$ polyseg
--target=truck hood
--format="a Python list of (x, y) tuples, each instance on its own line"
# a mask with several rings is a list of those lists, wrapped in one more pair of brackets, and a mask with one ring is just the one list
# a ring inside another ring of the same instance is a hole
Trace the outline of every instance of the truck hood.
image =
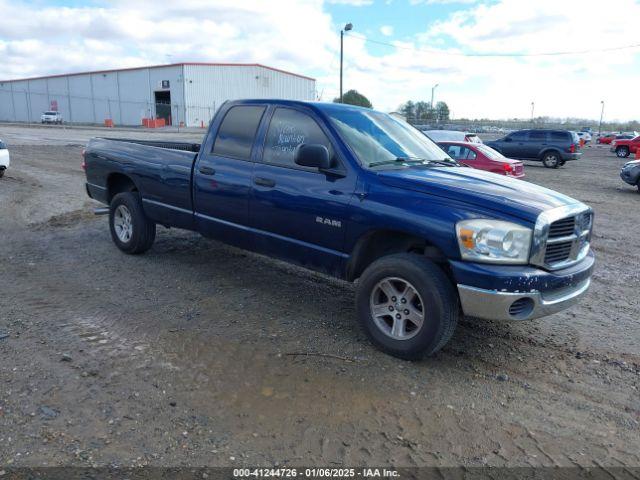
[(580, 203), (579, 201), (560, 193), (525, 181), (471, 168), (441, 167), (416, 167), (396, 170), (388, 170), (377, 172), (380, 179), (386, 185), (451, 199), (500, 212), (534, 222), (539, 214), (543, 211), (562, 206)]

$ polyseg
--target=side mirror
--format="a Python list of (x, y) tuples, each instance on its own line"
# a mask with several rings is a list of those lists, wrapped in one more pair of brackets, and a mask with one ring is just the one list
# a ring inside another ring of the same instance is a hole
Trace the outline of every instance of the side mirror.
[(297, 165), (308, 167), (317, 168), (320, 170), (331, 168), (331, 161), (327, 147), (320, 144), (300, 144), (295, 151), (294, 160)]

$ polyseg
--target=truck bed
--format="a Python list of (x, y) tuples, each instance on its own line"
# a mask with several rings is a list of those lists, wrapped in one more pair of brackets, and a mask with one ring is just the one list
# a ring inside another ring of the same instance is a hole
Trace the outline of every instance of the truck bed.
[(193, 206), (191, 192), (192, 170), (194, 161), (200, 148), (200, 144), (184, 142), (155, 141), (117, 138), (94, 138), (89, 142), (86, 159), (88, 186), (92, 198), (108, 203), (111, 182), (120, 174), (131, 178), (140, 194), (147, 215), (158, 223), (175, 225), (184, 228), (191, 227)]
[(120, 142), (132, 143), (142, 145), (173, 150), (179, 150), (197, 153), (199, 150), (201, 145), (198, 143), (183, 142), (163, 141), (154, 141), (133, 139), (121, 138), (111, 138), (99, 137), (105, 140)]

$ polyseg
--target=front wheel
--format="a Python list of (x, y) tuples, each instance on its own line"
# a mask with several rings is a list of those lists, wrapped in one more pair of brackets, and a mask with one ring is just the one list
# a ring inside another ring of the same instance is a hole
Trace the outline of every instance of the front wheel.
[(621, 158), (625, 158), (629, 156), (630, 152), (629, 153), (629, 148), (625, 146), (621, 146), (623, 147), (617, 147), (615, 151), (617, 156)]
[(124, 252), (130, 254), (138, 254), (147, 251), (152, 245), (155, 239), (156, 231), (156, 225), (147, 218), (143, 210), (141, 199), (137, 192), (126, 192), (115, 195), (110, 204), (109, 224), (112, 238), (117, 247)]
[(560, 165), (560, 160), (561, 162), (559, 155), (555, 152), (549, 152), (544, 155), (542, 161), (545, 167), (548, 168), (558, 168)]
[(360, 324), (372, 342), (383, 351), (391, 355), (408, 360), (414, 360), (433, 354), (442, 348), (450, 339), (456, 327), (459, 315), (458, 298), (453, 286), (441, 269), (421, 255), (403, 253), (386, 256), (376, 261), (365, 270), (360, 279), (356, 294), (356, 309)]

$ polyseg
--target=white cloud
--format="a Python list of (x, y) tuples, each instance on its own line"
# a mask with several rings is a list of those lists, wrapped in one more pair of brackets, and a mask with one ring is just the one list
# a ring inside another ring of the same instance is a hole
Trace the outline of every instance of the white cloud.
[[(464, 6), (449, 18), (435, 23), (411, 40), (393, 41), (393, 32), (402, 31), (403, 24), (386, 25), (379, 30), (396, 48), (368, 44), (352, 35), (345, 37), (345, 90), (355, 88), (367, 95), (378, 109), (392, 110), (407, 99), (429, 99), (432, 84), (439, 83), (435, 98), (447, 101), (456, 116), (505, 118), (528, 116), (531, 101), (535, 101), (537, 115), (598, 117), (601, 99), (606, 100), (605, 117), (627, 119), (640, 116), (634, 97), (640, 72), (640, 49), (570, 56), (517, 58), (464, 57), (447, 53), (474, 52), (539, 52), (592, 49), (637, 43), (637, 25), (619, 18), (640, 18), (640, 3), (633, 0), (610, 0), (606, 9), (585, 8), (579, 0), (539, 0), (525, 4), (517, 0), (504, 0), (487, 5)], [(0, 0), (3, 17), (0, 26), (0, 79), (89, 70), (185, 61), (236, 62), (261, 63), (316, 77), (324, 99), (331, 101), (338, 93), (339, 24), (327, 12), (322, 0), (282, 0), (275, 9), (272, 3), (259, 0), (185, 0), (160, 3), (149, 0), (112, 0), (105, 9), (97, 6), (73, 8)], [(416, 9), (416, 15), (424, 15), (425, 26), (429, 20), (427, 9)], [(353, 4), (366, 4), (368, 0), (343, 0)]]
[(394, 31), (394, 30), (393, 26), (387, 25), (385, 25), (380, 27), (380, 32), (385, 36), (389, 37), (393, 35)]

